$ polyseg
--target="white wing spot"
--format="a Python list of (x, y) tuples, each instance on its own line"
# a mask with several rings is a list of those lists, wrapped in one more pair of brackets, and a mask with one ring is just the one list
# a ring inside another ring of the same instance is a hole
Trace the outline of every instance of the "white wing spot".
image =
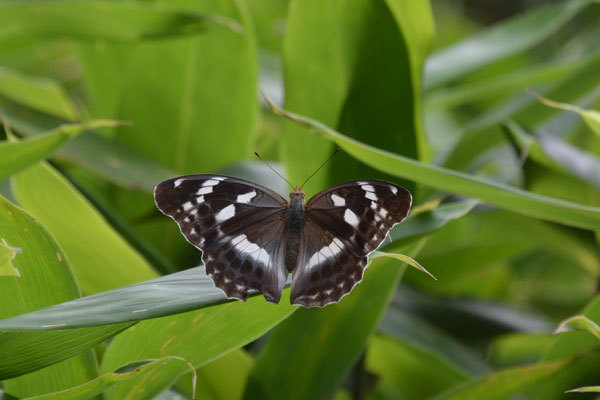
[(244, 234), (240, 234), (242, 235), (238, 235), (238, 236), (231, 240), (231, 244), (234, 246), (235, 246), (239, 243), (246, 239), (246, 235)]
[(175, 179), (173, 186), (176, 188), (185, 180), (183, 179), (177, 179), (176, 181)]
[(345, 199), (340, 196), (336, 195), (337, 194), (332, 194), (331, 197), (331, 199), (336, 207), (345, 206), (346, 204)]
[(376, 201), (378, 199), (375, 193), (373, 192), (366, 192), (365, 198), (366, 197), (368, 199)]
[(242, 194), (238, 195), (236, 201), (236, 202), (241, 203), (249, 203), (251, 199), (255, 197), (257, 194), (255, 190), (252, 191), (244, 194)]
[(203, 195), (208, 194), (213, 192), (213, 187), (211, 186), (207, 186), (209, 187), (203, 187), (197, 191), (196, 195)]
[(217, 213), (215, 217), (218, 222), (221, 222), (231, 218), (235, 215), (235, 206), (232, 204), (222, 209), (221, 211)]
[(388, 215), (388, 211), (385, 209), (381, 208), (380, 211), (379, 211), (384, 218)]
[(375, 190), (373, 186), (372, 185), (365, 184), (361, 185), (361, 187), (364, 191), (368, 192), (366, 191), (374, 192)]
[(358, 217), (352, 210), (348, 209), (347, 208), (344, 214), (344, 220), (351, 225), (355, 227), (357, 227), (359, 223), (359, 221)]
[(396, 195), (398, 191), (398, 189), (396, 187), (392, 186), (390, 186), (390, 189), (394, 195)]
[(197, 235), (197, 233), (195, 229), (193, 227), (190, 231), (190, 235), (195, 235), (193, 236)]
[(215, 186), (219, 184), (219, 181), (214, 179), (212, 179), (205, 181), (202, 185), (202, 187), (208, 187)]
[(357, 184), (362, 186), (363, 185), (368, 185), (368, 182), (362, 181), (357, 181)]
[(189, 200), (188, 202), (184, 203), (183, 206), (183, 211), (187, 212), (191, 210), (194, 206)]
[(196, 199), (198, 205), (203, 204), (205, 202), (204, 197), (205, 196), (198, 196)]
[(214, 177), (212, 178), (213, 180), (222, 181), (226, 179), (225, 177)]
[(376, 211), (378, 207), (376, 203), (373, 200), (370, 205), (370, 208), (375, 211)]

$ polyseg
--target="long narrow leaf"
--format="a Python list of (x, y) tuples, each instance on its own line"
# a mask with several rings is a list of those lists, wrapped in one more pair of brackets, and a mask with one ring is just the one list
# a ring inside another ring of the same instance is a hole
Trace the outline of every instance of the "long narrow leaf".
[(600, 230), (600, 208), (586, 206), (545, 196), (539, 195), (516, 188), (459, 172), (423, 163), (370, 146), (352, 139), (312, 119), (292, 113), (282, 109), (273, 103), (269, 102), (273, 112), (286, 117), (317, 132), (334, 141), (347, 152), (362, 161), (376, 168), (396, 176), (412, 180), (442, 190), (480, 199), (503, 208), (531, 216), (574, 226), (596, 230)]

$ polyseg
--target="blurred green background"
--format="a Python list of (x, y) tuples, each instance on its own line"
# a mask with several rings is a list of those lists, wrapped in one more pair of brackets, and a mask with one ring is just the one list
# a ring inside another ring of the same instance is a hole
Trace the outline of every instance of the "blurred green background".
[[(0, 283), (0, 399), (28, 398), (167, 399), (198, 399), (538, 399), (595, 398), (600, 389), (600, 301), (596, 291), (600, 272), (600, 113), (600, 36), (600, 3), (592, 0), (546, 1), (279, 0), (111, 1), (0, 1)], [(245, 302), (225, 302), (203, 272), (200, 253), (183, 239), (175, 224), (156, 210), (151, 193), (157, 182), (182, 174), (219, 173), (251, 180), (287, 194), (286, 184), (252, 155), (257, 151), (297, 185), (339, 146), (342, 151), (304, 187), (308, 196), (347, 180), (380, 178), (403, 185), (414, 194), (412, 215), (390, 233), (393, 241), (381, 250), (410, 255), (438, 278), (438, 282), (390, 257), (373, 259), (362, 283), (338, 304), (315, 310), (289, 306), (289, 288), (277, 306), (256, 295)], [(277, 105), (269, 106), (261, 92)]]

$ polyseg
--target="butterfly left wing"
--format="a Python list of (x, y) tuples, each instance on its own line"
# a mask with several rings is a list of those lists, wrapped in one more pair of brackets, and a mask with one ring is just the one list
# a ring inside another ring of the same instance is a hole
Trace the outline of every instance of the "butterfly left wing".
[(368, 255), (382, 243), (390, 229), (406, 217), (412, 204), (412, 195), (402, 187), (389, 182), (377, 180), (349, 182), (332, 187), (317, 194), (309, 200), (306, 206), (306, 219), (301, 236), (299, 263), (294, 272), (291, 288), (291, 304), (300, 304), (307, 307), (322, 306), (338, 301), (362, 280), (363, 273), (368, 261)]
[(216, 286), (222, 289), (228, 297), (246, 300), (249, 288), (261, 291), (268, 301), (278, 303), (287, 277), (284, 264), (285, 250), (285, 212), (288, 202), (277, 193), (265, 187), (243, 180), (231, 177), (215, 175), (189, 175), (170, 179), (157, 185), (154, 194), (156, 204), (160, 211), (175, 221), (188, 242), (203, 251), (202, 259), (205, 265), (207, 275), (211, 277)]

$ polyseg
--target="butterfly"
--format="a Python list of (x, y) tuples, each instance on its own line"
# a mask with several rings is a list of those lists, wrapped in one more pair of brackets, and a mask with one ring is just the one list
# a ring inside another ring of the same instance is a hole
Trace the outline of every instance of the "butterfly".
[(289, 273), (292, 273), (290, 302), (307, 307), (322, 306), (337, 302), (360, 282), (368, 262), (368, 255), (382, 243), (393, 226), (406, 218), (412, 203), (412, 195), (405, 188), (383, 180), (360, 180), (339, 184), (317, 193), (307, 202), (299, 185), (290, 194), (289, 201), (271, 189), (245, 180), (223, 175), (198, 174), (176, 177), (158, 184), (154, 191), (155, 203), (159, 210), (177, 223), (185, 239), (203, 252), (202, 259), (207, 273), (228, 298), (246, 300), (250, 289), (261, 291), (268, 302), (278, 303)]

